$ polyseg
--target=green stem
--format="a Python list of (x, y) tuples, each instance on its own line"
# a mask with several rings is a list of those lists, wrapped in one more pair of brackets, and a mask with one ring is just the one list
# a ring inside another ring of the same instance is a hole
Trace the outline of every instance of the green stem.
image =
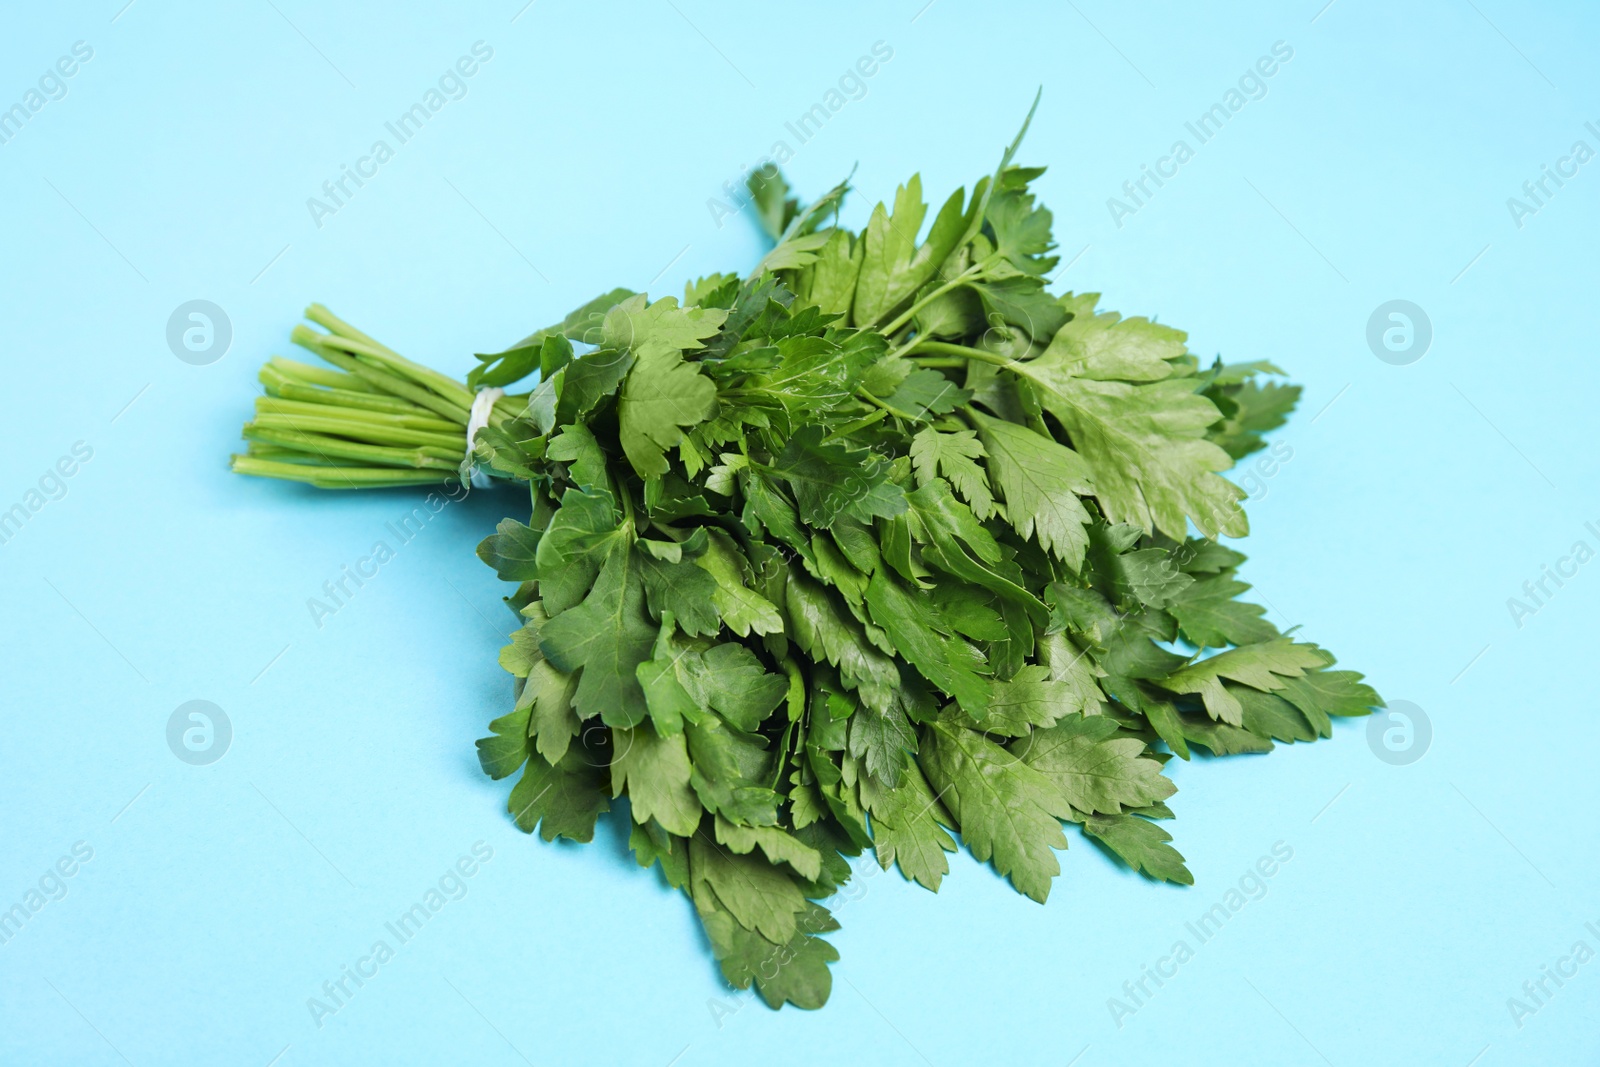
[(891, 413), (886, 408), (881, 408), (862, 418), (846, 424), (826, 436), (821, 443), (826, 443), (838, 438), (847, 437), (866, 427), (879, 422)]
[(248, 440), (257, 440), (326, 457), (365, 460), (390, 467), (423, 468), (451, 471), (456, 470), (464, 454), (459, 448), (454, 451), (425, 445), (414, 448), (395, 448), (355, 443), (338, 438), (246, 423), (242, 435)]
[(351, 409), (361, 409), (377, 413), (401, 415), (425, 415), (431, 418), (438, 417), (431, 411), (404, 399), (373, 391), (363, 391), (306, 384), (278, 375), (268, 367), (264, 367), (259, 377), (270, 396), (320, 405), (331, 405)]
[(236, 473), (302, 482), (321, 488), (370, 488), (433, 484), (443, 482), (446, 477), (437, 471), (362, 467), (339, 467), (279, 461), (247, 455), (233, 455), (229, 467)]
[(891, 335), (911, 320), (924, 306), (953, 289), (963, 284), (972, 277), (987, 270), (999, 256), (995, 254), (973, 264), (949, 281), (937, 287), (915, 302), (904, 312), (880, 330), (884, 335)]
[(386, 372), (370, 366), (350, 354), (322, 345), (320, 336), (303, 326), (297, 326), (291, 334), (291, 339), (334, 365), (362, 378), (386, 392), (412, 401), (435, 412), (464, 427), (471, 417), (468, 407), (456, 404), (427, 390)]
[(266, 444), (259, 441), (247, 441), (246, 446), (246, 456), (258, 459), (289, 462), (301, 465), (313, 465), (329, 467), (338, 465), (331, 460), (319, 457), (296, 449)]
[(919, 421), (917, 417), (893, 407), (864, 389), (857, 389), (856, 396), (872, 405), (881, 409), (887, 414), (912, 422)]
[(934, 341), (921, 341), (912, 346), (911, 358), (916, 358), (918, 351), (936, 355), (950, 356), (987, 363), (1032, 377), (1025, 365), (1007, 357), (968, 346)]
[(421, 384), (430, 384), (443, 396), (470, 407), (474, 395), (464, 384), (430, 368), (400, 356), (397, 352), (339, 318), (320, 303), (314, 303), (306, 309), (304, 317), (323, 326), (339, 337), (362, 345), (367, 353), (377, 358)]
[(475, 395), (463, 385), (440, 373), (414, 363), (373, 344), (334, 335), (326, 335), (318, 340), (323, 346), (342, 350), (380, 365), (385, 369), (426, 388), (455, 403), (470, 407)]
[(460, 438), (460, 427), (453, 423), (427, 414), (394, 413), (268, 395), (258, 398), (255, 407), (258, 414), (270, 413), (336, 419), (349, 423), (416, 430)]
[(282, 381), (295, 381), (308, 385), (316, 385), (372, 394), (372, 386), (354, 375), (274, 355), (263, 366), (259, 376), (265, 385), (268, 373)]
[(529, 394), (508, 394), (499, 398), (495, 401), (491, 411), (489, 424), (497, 427), (510, 419), (525, 417), (527, 413), (527, 402)]
[(354, 422), (340, 418), (296, 413), (259, 412), (251, 425), (261, 428), (332, 435), (388, 446), (431, 446), (447, 451), (454, 450), (457, 456), (465, 456), (464, 443), (460, 434), (448, 435), (366, 422)]

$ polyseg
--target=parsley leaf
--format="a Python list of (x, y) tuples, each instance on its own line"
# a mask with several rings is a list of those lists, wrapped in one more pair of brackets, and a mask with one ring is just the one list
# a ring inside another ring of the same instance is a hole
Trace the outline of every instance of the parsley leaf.
[(1093, 492), (1088, 464), (1074, 451), (1026, 427), (975, 413), (979, 435), (988, 456), (988, 467), (995, 486), (1006, 505), (1006, 517), (1023, 538), (1037, 535), (1041, 545), (1074, 570), (1080, 564), (1088, 545), (1087, 526), (1092, 520), (1080, 497)]
[(682, 836), (692, 835), (700, 823), (701, 807), (689, 784), (693, 771), (683, 734), (662, 736), (648, 722), (629, 729), (615, 728), (612, 732), (614, 752), (610, 764), (613, 797), (629, 794), (635, 821), (653, 819), (669, 832)]
[(1176, 786), (1161, 774), (1161, 763), (1145, 756), (1146, 743), (1134, 737), (1118, 736), (1118, 722), (1106, 716), (1084, 716), (1076, 714), (1064, 717), (1054, 725), (1012, 743), (1011, 752), (1049, 779), (1073, 807), (1081, 812), (1118, 815), (1125, 808), (1139, 808), (1165, 800), (1176, 791)]
[(925, 485), (936, 477), (943, 476), (966, 501), (979, 520), (988, 519), (996, 512), (995, 503), (985, 472), (975, 461), (986, 455), (985, 449), (972, 431), (941, 432), (929, 427), (918, 432), (912, 439), (909, 452), (919, 485)]
[(1168, 843), (1173, 839), (1163, 828), (1133, 814), (1109, 816), (1097, 815), (1084, 820), (1085, 832), (1135, 869), (1156, 880), (1192, 886), (1195, 879), (1184, 863), (1184, 857)]
[(1298, 677), (1307, 671), (1328, 665), (1326, 655), (1314, 646), (1299, 644), (1288, 638), (1280, 637), (1233, 649), (1184, 667), (1163, 679), (1161, 684), (1175, 693), (1195, 693), (1201, 696), (1208, 713), (1214, 718), (1233, 726), (1241, 726), (1243, 711), (1240, 702), (1223, 683), (1223, 679), (1231, 679), (1266, 692), (1282, 688), (1286, 679)]
[(633, 350), (637, 361), (625, 381), (618, 401), (621, 446), (640, 477), (658, 476), (670, 469), (663, 452), (679, 444), (683, 428), (705, 421), (717, 409), (716, 386), (697, 367), (684, 361), (682, 351), (701, 347), (702, 340), (715, 334), (727, 316), (721, 309), (679, 309), (674, 298), (665, 298), (646, 307), (643, 296), (635, 296), (608, 313), (604, 329), (607, 342)]
[(905, 876), (936, 892), (949, 869), (945, 853), (957, 851), (955, 841), (945, 829), (955, 829), (955, 822), (928, 784), (919, 765), (913, 762), (906, 766), (899, 783), (879, 787), (871, 778), (861, 780), (862, 802), (871, 815), (874, 850), (880, 864), (885, 870), (896, 863)]
[(647, 658), (658, 634), (645, 613), (643, 586), (633, 552), (623, 539), (614, 540), (599, 575), (584, 602), (553, 617), (541, 631), (541, 650), (546, 659), (561, 671), (581, 671), (573, 702), (585, 718), (598, 713), (607, 725), (618, 727), (635, 726), (644, 720), (649, 710), (635, 671)]
[(879, 516), (891, 517), (905, 511), (904, 491), (888, 481), (888, 465), (879, 457), (865, 450), (853, 449), (842, 443), (824, 443), (821, 427), (807, 426), (793, 435), (775, 461), (773, 470), (793, 488), (801, 522), (826, 529), (840, 518), (847, 516), (865, 522)]
[(529, 758), (523, 775), (510, 794), (507, 806), (519, 828), (530, 834), (537, 828), (547, 842), (559, 836), (580, 842), (592, 841), (596, 819), (610, 807), (601, 785), (603, 778), (600, 768), (587, 762), (580, 750), (572, 750), (555, 765), (536, 755)]
[(1058, 820), (1071, 818), (1070, 804), (1046, 776), (980, 734), (946, 717), (930, 725), (925, 737), (928, 742), (918, 762), (956, 820), (964, 842), (979, 861), (992, 861), (998, 873), (1008, 876), (1019, 891), (1041, 903), (1048, 897), (1051, 879), (1061, 871), (1053, 850), (1068, 847)]

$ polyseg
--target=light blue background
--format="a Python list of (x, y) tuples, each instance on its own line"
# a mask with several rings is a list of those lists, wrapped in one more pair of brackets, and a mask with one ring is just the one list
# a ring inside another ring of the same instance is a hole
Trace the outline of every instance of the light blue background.
[[(0, 106), (9, 105), (79, 39), (95, 56), (0, 152), (0, 314), (5, 324), (0, 509), (81, 439), (94, 456), (0, 553), (2, 909), (80, 839), (95, 855), (0, 953), (0, 1063), (19, 1064), (676, 1063), (974, 1063), (1554, 1064), (1600, 1059), (1600, 962), (1590, 962), (1518, 1029), (1505, 1003), (1598, 923), (1593, 653), (1600, 564), (1590, 564), (1519, 630), (1505, 602), (1598, 521), (1594, 306), (1600, 163), (1591, 163), (1519, 230), (1505, 203), (1600, 120), (1596, 13), (1584, 5), (1482, 1), (1182, 4), (838, 4), (477, 2), (423, 5), (106, 2), (8, 5), (0, 38)], [(1192, 890), (1146, 884), (1076, 837), (1048, 906), (1037, 907), (963, 855), (937, 898), (891, 874), (865, 878), (840, 914), (834, 997), (823, 1012), (772, 1011), (724, 988), (686, 902), (634, 866), (615, 828), (588, 847), (549, 846), (515, 832), (471, 745), (511, 696), (494, 656), (510, 620), (472, 546), (519, 499), (485, 492), (448, 508), (319, 630), (304, 603), (416, 502), (405, 491), (338, 496), (228, 474), (262, 359), (283, 352), (300, 307), (316, 299), (402, 351), (452, 373), (615, 284), (672, 293), (691, 275), (750, 266), (761, 248), (747, 217), (714, 222), (708, 203), (880, 39), (894, 56), (786, 168), (802, 195), (815, 196), (859, 163), (851, 221), (920, 167), (931, 199), (990, 170), (1040, 83), (1045, 96), (1021, 161), (1051, 165), (1039, 188), (1055, 212), (1065, 288), (1103, 290), (1107, 306), (1184, 327), (1201, 356), (1276, 360), (1307, 388), (1302, 409), (1278, 435), (1294, 452), (1252, 504), (1247, 577), (1275, 614), (1432, 718), (1432, 750), (1410, 767), (1379, 762), (1360, 722), (1341, 723), (1332, 742), (1174, 767), (1177, 841), (1199, 881)], [(480, 39), (495, 55), (440, 114), (319, 230), (304, 203)], [(1295, 56), (1147, 205), (1117, 228), (1105, 203), (1280, 39)], [(478, 840), (494, 859), (321, 1030), (305, 1005)], [(1294, 858), (1120, 1030), (1106, 1005), (1278, 840)], [(200, 769), (175, 760), (163, 736), (172, 709), (197, 697), (223, 706), (236, 732), (225, 759)], [(1363, 339), (1369, 313), (1394, 297), (1417, 301), (1433, 319), (1433, 348), (1414, 366), (1380, 363)], [(173, 308), (198, 297), (225, 307), (235, 332), (227, 358), (202, 368), (178, 361), (163, 338)]]

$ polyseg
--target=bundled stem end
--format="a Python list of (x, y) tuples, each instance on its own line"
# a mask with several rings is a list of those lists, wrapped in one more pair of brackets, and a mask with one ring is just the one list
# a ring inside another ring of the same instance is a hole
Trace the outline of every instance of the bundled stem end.
[[(230, 457), (230, 469), (241, 474), (299, 482), (325, 489), (401, 487), (436, 484), (468, 474), (468, 443), (465, 436), (475, 393), (464, 383), (405, 358), (333, 314), (321, 304), (311, 304), (304, 315), (326, 333), (299, 323), (291, 333), (291, 340), (332, 367), (272, 356), (258, 373), (266, 394), (256, 400), (255, 417), (242, 427), (248, 450)], [(487, 424), (498, 428), (525, 407), (526, 396), (498, 399)]]

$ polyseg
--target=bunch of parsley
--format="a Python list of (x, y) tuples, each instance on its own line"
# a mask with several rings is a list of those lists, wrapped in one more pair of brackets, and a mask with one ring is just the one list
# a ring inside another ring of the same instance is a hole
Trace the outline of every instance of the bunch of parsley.
[[(1240, 490), (1220, 475), (1284, 420), (1300, 394), (1269, 363), (1201, 366), (1178, 329), (1096, 310), (1096, 294), (1048, 295), (1052, 218), (1028, 190), (1041, 170), (1011, 165), (1015, 142), (993, 175), (948, 198), (929, 224), (915, 176), (855, 234), (833, 221), (845, 184), (802, 210), (779, 177), (751, 180), (759, 215), (776, 243), (751, 276), (717, 275), (689, 284), (682, 303), (614, 290), (479, 365), (464, 386), (406, 371), (369, 340), (301, 339), (344, 357), (345, 378), (303, 388), (402, 400), (461, 425), (471, 388), (506, 386), (538, 373), (532, 393), (500, 401), (469, 458), (530, 488), (531, 515), (503, 520), (478, 554), (518, 590), (508, 601), (523, 623), (499, 658), (516, 680), (514, 705), (478, 744), (483, 769), (498, 780), (521, 772), (508, 806), (522, 830), (587, 842), (613, 799), (628, 797), (633, 854), (690, 897), (727, 980), (774, 1005), (822, 1006), (830, 993), (833, 919), (825, 905), (863, 851), (936, 891), (957, 838), (1034, 900), (1047, 898), (1067, 822), (1153, 880), (1193, 883), (1161, 820), (1172, 818), (1164, 762), (1199, 745), (1220, 756), (1331, 736), (1331, 716), (1365, 715), (1380, 697), (1319, 647), (1278, 632), (1235, 575), (1244, 557), (1215, 538), (1247, 533)], [(378, 485), (432, 477), (458, 457), (374, 453), (370, 420), (287, 432), (254, 472), (338, 485), (347, 471)], [(452, 404), (389, 391), (379, 373)]]

